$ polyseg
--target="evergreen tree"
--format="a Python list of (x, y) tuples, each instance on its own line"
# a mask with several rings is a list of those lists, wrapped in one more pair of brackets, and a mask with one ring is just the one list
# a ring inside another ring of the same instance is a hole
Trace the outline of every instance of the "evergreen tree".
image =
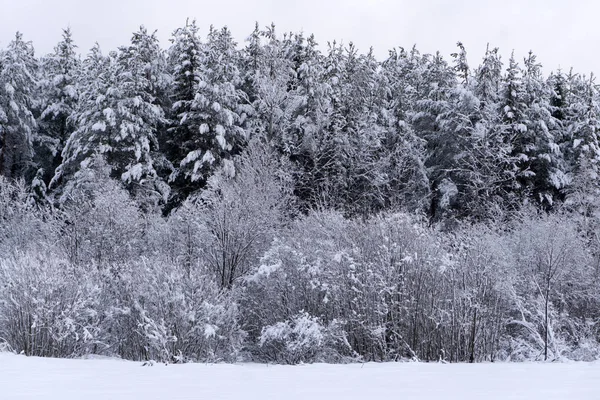
[(17, 32), (15, 39), (11, 41), (7, 49), (0, 54), (0, 175), (10, 178), (24, 178), (31, 179), (35, 173), (33, 144), (37, 134), (37, 125), (32, 111), (37, 100), (35, 92), (37, 80), (38, 63), (34, 56), (32, 43), (24, 41), (22, 34)]
[(286, 95), (288, 106), (284, 104), (279, 132), (272, 142), (294, 163), (295, 191), (299, 198), (303, 211), (318, 205), (324, 205), (325, 199), (323, 195), (327, 182), (326, 166), (330, 159), (329, 147), (332, 136), (328, 130), (331, 108), (330, 96), (332, 85), (327, 81), (324, 57), (319, 51), (313, 36), (305, 39), (303, 35), (285, 36), (282, 46), (286, 55), (281, 67), (287, 66), (287, 88)]
[(243, 54), (243, 65), (247, 67), (245, 78), (248, 100), (250, 107), (245, 125), (246, 129), (254, 135), (265, 136), (266, 140), (279, 148), (281, 152), (289, 154), (293, 152), (294, 140), (288, 136), (299, 107), (301, 106), (302, 100), (294, 90), (289, 90), (297, 84), (292, 83), (297, 78), (292, 58), (293, 52), (290, 48), (291, 42), (285, 36), (283, 41), (276, 34), (275, 26), (272, 25), (261, 31), (256, 27)]
[(490, 50), (488, 45), (482, 64), (475, 70), (475, 82), (473, 85), (473, 93), (480, 99), (482, 111), (489, 122), (494, 122), (494, 117), (498, 115), (497, 111), (497, 107), (501, 92), (502, 74), (502, 62), (498, 53), (498, 47)]
[(425, 155), (425, 141), (417, 137), (410, 122), (409, 115), (413, 112), (415, 105), (415, 91), (416, 83), (413, 76), (418, 66), (416, 49), (409, 53), (402, 49), (390, 51), (390, 55), (382, 64), (382, 70), (379, 76), (379, 86), (382, 90), (379, 114), (379, 123), (385, 130), (385, 136), (383, 140), (383, 151), (381, 155), (385, 163), (384, 169), (387, 175), (386, 207), (422, 212), (427, 209), (427, 200), (429, 196), (429, 183), (424, 163)]
[[(512, 155), (512, 146), (506, 136), (506, 129), (510, 126), (504, 123), (513, 119), (507, 117), (509, 110), (506, 105), (512, 106), (511, 100), (502, 108), (501, 103), (504, 92), (502, 70), (503, 65), (498, 52), (498, 48), (490, 49), (488, 45), (482, 64), (474, 71), (474, 81), (471, 85), (473, 93), (480, 101), (480, 119), (478, 129), (479, 133), (474, 139), (474, 159), (479, 178), (477, 182), (478, 192), (482, 202), (480, 209), (487, 214), (496, 212), (503, 213), (517, 211), (520, 207), (522, 200), (515, 192), (513, 184), (516, 169), (514, 157)], [(515, 75), (509, 80), (515, 89), (519, 87), (518, 77)], [(516, 75), (516, 69), (510, 72)]]
[(116, 53), (111, 53), (108, 57), (104, 57), (97, 42), (82, 64), (82, 71), (77, 83), (80, 89), (78, 104), (71, 117), (77, 129), (68, 138), (61, 155), (63, 160), (56, 170), (50, 185), (51, 189), (61, 192), (65, 185), (77, 172), (81, 166), (81, 163), (93, 157), (95, 153), (102, 154), (112, 148), (112, 136), (115, 129), (114, 111), (110, 107), (115, 101), (117, 83), (116, 78)]
[(442, 130), (440, 116), (448, 111), (450, 107), (448, 102), (449, 96), (456, 84), (454, 71), (443, 59), (439, 53), (434, 56), (425, 57), (423, 61), (425, 65), (422, 77), (425, 83), (423, 90), (423, 96), (417, 100), (411, 117), (411, 121), (418, 136), (426, 141), (426, 157), (425, 164), (428, 174), (431, 195), (429, 207), (429, 216), (432, 221), (439, 221), (447, 216), (447, 210), (455, 200), (458, 193), (456, 184), (446, 173), (453, 168), (452, 164), (460, 149), (460, 140), (452, 131), (446, 127)]
[(561, 199), (560, 192), (568, 183), (568, 178), (565, 173), (565, 167), (559, 145), (562, 135), (560, 122), (553, 116), (553, 110), (551, 104), (551, 89), (542, 78), (541, 66), (531, 51), (525, 60), (523, 80), (526, 95), (527, 111), (527, 127), (518, 144), (519, 155), (522, 161), (521, 168), (532, 172), (524, 181), (524, 185), (531, 187), (532, 194), (536, 200), (546, 206), (552, 206), (554, 202)]
[(79, 89), (78, 82), (81, 67), (79, 58), (76, 52), (77, 47), (74, 43), (71, 32), (69, 28), (63, 30), (63, 38), (55, 48), (54, 53), (49, 55), (43, 61), (42, 70), (43, 76), (39, 86), (43, 94), (43, 102), (40, 118), (39, 116), (40, 140), (36, 153), (38, 164), (44, 169), (43, 180), (47, 183), (52, 177), (55, 170), (62, 162), (62, 152), (67, 141), (76, 128), (75, 122), (72, 117), (79, 101)]
[(119, 134), (116, 139), (119, 143), (114, 156), (107, 159), (121, 174), (121, 178), (126, 184), (141, 183), (148, 179), (153, 181), (156, 177), (156, 171), (154, 167), (154, 161), (155, 153), (158, 149), (158, 129), (164, 121), (164, 112), (159, 102), (159, 96), (168, 82), (166, 76), (164, 54), (160, 48), (156, 33), (149, 34), (145, 27), (141, 27), (139, 31), (134, 33), (129, 47), (121, 48), (117, 59), (118, 67), (118, 83), (121, 90), (121, 98), (117, 104), (117, 109), (119, 124)]
[(501, 143), (508, 147), (508, 156), (507, 163), (503, 166), (506, 177), (506, 193), (514, 192), (521, 203), (530, 194), (526, 182), (534, 173), (528, 169), (526, 162), (530, 159), (527, 155), (523, 153), (525, 140), (527, 136), (527, 113), (526, 94), (522, 80), (522, 71), (512, 53), (503, 82), (498, 106), (500, 117), (498, 126)]
[(172, 45), (169, 50), (169, 61), (173, 82), (173, 86), (171, 99), (172, 103), (170, 114), (171, 125), (168, 132), (164, 150), (169, 160), (173, 165), (173, 171), (169, 179), (172, 190), (171, 201), (173, 206), (179, 204), (192, 193), (201, 187), (201, 182), (190, 180), (181, 169), (180, 163), (188, 154), (196, 149), (196, 142), (202, 122), (199, 114), (193, 107), (194, 100), (199, 90), (199, 85), (202, 80), (201, 74), (203, 51), (195, 21), (193, 21), (182, 28), (177, 29), (173, 34)]
[(457, 44), (459, 51), (450, 55), (455, 59), (454, 69), (459, 80), (459, 83), (466, 87), (469, 86), (470, 68), (467, 61), (467, 54), (466, 50), (464, 46), (460, 41)]
[(131, 46), (120, 48), (119, 53), (113, 53), (104, 61), (96, 47), (88, 59), (87, 86), (84, 91), (77, 118), (78, 128), (71, 136), (63, 154), (65, 160), (59, 170), (58, 176), (62, 176), (67, 169), (73, 168), (77, 169), (77, 165), (98, 153), (104, 155), (108, 164), (112, 167), (112, 176), (123, 181), (131, 193), (155, 201), (163, 199), (168, 195), (168, 188), (158, 179), (154, 162), (158, 148), (157, 132), (164, 119), (164, 113), (157, 101), (157, 95), (165, 83), (163, 55), (154, 32), (150, 35), (143, 26), (140, 31), (133, 34)]
[(197, 91), (190, 105), (191, 109), (189, 118), (197, 122), (198, 128), (193, 137), (186, 145), (189, 150), (183, 159), (178, 160), (177, 175), (181, 174), (188, 180), (192, 182), (199, 182), (202, 187), (217, 167), (223, 165), (233, 175), (233, 165), (230, 161), (231, 157), (239, 152), (246, 138), (245, 132), (242, 126), (245, 116), (239, 107), (245, 94), (241, 91), (242, 78), (239, 69), (239, 53), (229, 30), (225, 27), (220, 30), (210, 29), (206, 45), (202, 49), (202, 58)]
[[(246, 40), (246, 46), (242, 49), (240, 57), (240, 69), (243, 76), (242, 90), (243, 90), (246, 96), (249, 106), (254, 104), (257, 99), (258, 80), (264, 53), (262, 42), (262, 34), (258, 22), (256, 22), (254, 30)], [(249, 119), (252, 119), (252, 115), (248, 115)], [(252, 106), (248, 109), (251, 110)]]
[(349, 151), (341, 153), (341, 163), (344, 167), (344, 173), (339, 195), (345, 205), (345, 210), (351, 215), (360, 215), (367, 216), (381, 209), (385, 203), (385, 193), (388, 183), (387, 171), (384, 170), (385, 163), (381, 155), (384, 151), (382, 146), (386, 133), (384, 128), (378, 122), (378, 113), (380, 109), (380, 91), (377, 73), (378, 65), (371, 50), (365, 55), (358, 56), (355, 48), (351, 44), (347, 50), (347, 55), (341, 89), (338, 93), (341, 107), (333, 110), (333, 120), (338, 122), (333, 131), (334, 136), (340, 135), (348, 141)]
[(600, 211), (598, 199), (600, 192), (600, 108), (598, 102), (598, 93), (593, 74), (588, 78), (573, 74), (568, 77), (568, 85), (569, 91), (565, 90), (564, 111), (564, 121), (566, 139), (562, 149), (564, 153), (568, 166), (571, 183), (565, 190), (566, 194), (566, 204), (580, 213), (587, 221), (587, 229), (595, 228), (600, 221)]

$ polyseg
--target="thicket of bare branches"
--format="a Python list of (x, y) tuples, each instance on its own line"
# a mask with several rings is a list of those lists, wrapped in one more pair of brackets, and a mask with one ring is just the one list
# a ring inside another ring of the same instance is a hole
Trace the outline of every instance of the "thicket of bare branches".
[(94, 353), (139, 360), (154, 359), (171, 362), (246, 359), (286, 363), (322, 361), (387, 360), (503, 361), (575, 359), (588, 360), (600, 358), (600, 293), (597, 249), (570, 214), (538, 214), (532, 211), (499, 228), (488, 225), (465, 225), (449, 233), (405, 213), (384, 213), (371, 218), (350, 219), (335, 211), (315, 211), (303, 216), (292, 213), (289, 179), (272, 172), (281, 167), (274, 154), (257, 142), (235, 161), (245, 165), (235, 177), (219, 171), (203, 196), (190, 201), (166, 218), (155, 212), (141, 211), (119, 182), (111, 180), (101, 159), (85, 171), (90, 177), (71, 189), (61, 209), (42, 207), (20, 182), (0, 179), (1, 234), (0, 239), (0, 336), (3, 346), (28, 355), (71, 357)]

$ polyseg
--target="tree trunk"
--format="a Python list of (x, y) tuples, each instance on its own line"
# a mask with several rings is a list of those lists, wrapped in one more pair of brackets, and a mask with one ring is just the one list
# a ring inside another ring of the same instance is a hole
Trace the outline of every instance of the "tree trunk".
[(548, 335), (549, 319), (548, 315), (549, 295), (549, 284), (546, 291), (545, 302), (545, 319), (544, 326), (545, 324), (544, 331), (544, 361), (547, 361), (548, 355)]
[(474, 364), (475, 358), (474, 354), (475, 350), (476, 330), (477, 310), (478, 309), (474, 309), (472, 324), (471, 336), (470, 345), (470, 353), (469, 362)]

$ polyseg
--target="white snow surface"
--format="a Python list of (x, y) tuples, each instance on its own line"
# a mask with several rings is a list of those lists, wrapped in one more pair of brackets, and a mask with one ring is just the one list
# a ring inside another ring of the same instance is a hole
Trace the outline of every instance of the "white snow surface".
[(293, 366), (279, 366), (259, 364), (198, 364), (142, 366), (142, 363), (107, 359), (47, 359), (0, 353), (0, 400), (41, 399), (45, 400), (154, 399), (166, 400), (201, 399), (284, 399), (289, 400), (316, 399), (420, 399), (459, 399), (588, 400), (600, 400), (600, 363), (511, 363), (461, 364), (417, 363), (377, 363), (337, 365), (321, 364)]

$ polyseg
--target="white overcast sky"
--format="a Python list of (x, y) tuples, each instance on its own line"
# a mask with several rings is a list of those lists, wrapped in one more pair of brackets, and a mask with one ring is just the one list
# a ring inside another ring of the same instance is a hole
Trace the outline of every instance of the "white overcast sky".
[(409, 48), (415, 43), (422, 53), (431, 53), (439, 50), (449, 59), (459, 39), (466, 45), (471, 66), (479, 64), (488, 41), (492, 47), (499, 47), (506, 63), (512, 49), (520, 61), (530, 49), (536, 53), (546, 73), (559, 67), (566, 71), (571, 67), (582, 73), (600, 73), (600, 2), (593, 0), (371, 0), (210, 0), (0, 0), (0, 48), (5, 47), (17, 30), (22, 31), (26, 39), (33, 41), (37, 55), (50, 52), (60, 38), (62, 28), (70, 26), (81, 53), (86, 54), (96, 40), (105, 52), (128, 43), (132, 33), (143, 23), (150, 30), (157, 30), (163, 47), (167, 47), (172, 31), (185, 24), (186, 18), (196, 19), (204, 35), (210, 24), (220, 27), (227, 24), (241, 45), (252, 30), (256, 20), (262, 27), (274, 22), (279, 33), (286, 31), (313, 33), (321, 46), (332, 40), (347, 42), (352, 41), (364, 52), (372, 45), (379, 59), (386, 57), (388, 49), (398, 46)]

